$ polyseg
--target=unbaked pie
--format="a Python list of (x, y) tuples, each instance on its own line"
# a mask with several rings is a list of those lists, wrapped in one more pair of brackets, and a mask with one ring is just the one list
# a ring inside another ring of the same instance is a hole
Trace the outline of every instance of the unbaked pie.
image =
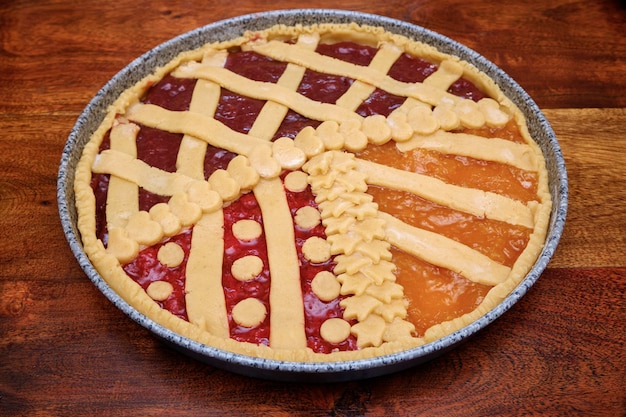
[(322, 24), (302, 27), (277, 26), (185, 52), (120, 95), (84, 149), (75, 180), (78, 223), (86, 253), (105, 281), (136, 309), (158, 323), (182, 335), (217, 348), (258, 357), (299, 361), (330, 361), (366, 358), (404, 350), (441, 338), (481, 317), (508, 295), (530, 270), (544, 244), (551, 206), (543, 154), (528, 133), (522, 113), (487, 75), (465, 62), (422, 43), (374, 27), (351, 24)]

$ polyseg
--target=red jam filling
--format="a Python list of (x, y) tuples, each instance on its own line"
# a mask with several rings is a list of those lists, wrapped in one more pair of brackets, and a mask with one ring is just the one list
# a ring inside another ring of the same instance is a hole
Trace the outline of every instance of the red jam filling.
[[(260, 208), (252, 193), (247, 193), (224, 209), (224, 256), (222, 268), (223, 274), (223, 285), (230, 330), (232, 338), (241, 341), (269, 345), (269, 317), (271, 313), (269, 300), (270, 286), (270, 275), (268, 267), (267, 250), (264, 233), (258, 238), (248, 242), (239, 241), (232, 233), (232, 225), (240, 220), (247, 219), (254, 220), (263, 225), (262, 217)], [(268, 313), (264, 321), (259, 326), (248, 328), (239, 325), (232, 319), (232, 310), (237, 303), (249, 297), (256, 298), (264, 304)], [(259, 257), (263, 262), (264, 267), (261, 273), (252, 280), (240, 281), (233, 277), (231, 268), (234, 261), (248, 255), (254, 255)]]
[[(186, 311), (184, 287), (185, 285), (185, 271), (191, 245), (191, 238), (192, 234), (191, 229), (178, 235), (168, 238), (161, 242), (153, 246), (143, 249), (135, 259), (123, 266), (124, 271), (145, 290), (152, 282), (163, 281), (170, 283), (173, 287), (173, 291), (166, 300), (160, 301), (155, 301), (160, 307), (169, 311), (184, 320), (188, 320)], [(158, 261), (157, 256), (159, 249), (168, 242), (173, 242), (179, 245), (183, 249), (184, 255), (184, 260), (178, 267), (169, 267), (162, 264)]]
[[(223, 284), (231, 336), (235, 340), (267, 345), (269, 341), (269, 316), (271, 312), (269, 301), (270, 279), (264, 235), (250, 242), (241, 242), (232, 235), (232, 224), (241, 219), (253, 219), (263, 224), (259, 205), (251, 192), (224, 208), (225, 230), (225, 249), (223, 265)], [(174, 290), (167, 300), (156, 302), (163, 308), (187, 321), (184, 292), (186, 263), (189, 253), (193, 228), (142, 251), (137, 258), (123, 267), (127, 274), (145, 289), (154, 281), (163, 280), (172, 284)], [(338, 350), (357, 350), (356, 339), (352, 336), (337, 345), (324, 341), (319, 332), (321, 324), (328, 318), (342, 317), (341, 297), (329, 302), (322, 302), (311, 290), (311, 281), (319, 271), (332, 271), (334, 264), (332, 259), (318, 265), (305, 260), (301, 250), (304, 241), (311, 236), (325, 237), (323, 226), (319, 225), (311, 230), (303, 230), (295, 226), (296, 246), (300, 264), (305, 317), (305, 329), (308, 345), (314, 352), (327, 353)], [(157, 168), (172, 172), (176, 171), (176, 156), (182, 136), (142, 126), (137, 139), (138, 158)], [(450, 301), (433, 309), (443, 308), (443, 313), (422, 313), (414, 302), (409, 311), (409, 318), (417, 325), (419, 335), (429, 326), (450, 316), (456, 317), (479, 303), (486, 291), (459, 276), (452, 279), (459, 290), (443, 297), (468, 298), (463, 307), (454, 306)], [(264, 103), (223, 89), (215, 118), (234, 130), (246, 133), (250, 128)], [(234, 51), (227, 58), (226, 68), (254, 80), (269, 82), (276, 82), (287, 65), (252, 52)], [(188, 110), (196, 81), (167, 76), (150, 88), (143, 100), (170, 110)], [(352, 85), (353, 79), (318, 73), (307, 69), (298, 91), (313, 100), (334, 103)], [(435, 64), (404, 54), (395, 63), (388, 74), (392, 77), (405, 82), (421, 82), (438, 68)], [(253, 328), (247, 328), (237, 325), (232, 318), (232, 309), (236, 303), (247, 297), (255, 297), (265, 304), (269, 314), (263, 323)], [(360, 65), (368, 65), (376, 52), (375, 48), (344, 42), (329, 45), (319, 44), (318, 52)], [(405, 100), (378, 89), (356, 111), (363, 116), (375, 114), (388, 115)], [(106, 245), (107, 239), (105, 213), (108, 184), (108, 175), (93, 174), (92, 185), (96, 199), (97, 235)], [(235, 259), (252, 253), (263, 260), (265, 268), (254, 280), (242, 282), (231, 276), (230, 267)], [(319, 122), (308, 119), (290, 110), (274, 137), (293, 137), (306, 126), (317, 126)], [(182, 264), (174, 268), (163, 266), (156, 260), (159, 247), (171, 240), (183, 248), (185, 256)], [(205, 158), (205, 174), (207, 179), (215, 169), (224, 169), (235, 155), (227, 151), (209, 145)], [(437, 269), (426, 273), (422, 281), (427, 289), (407, 288), (409, 298), (426, 304), (430, 303), (423, 294), (439, 291), (427, 283), (432, 276), (449, 275), (449, 271), (422, 265), (420, 270)], [(312, 192), (308, 189), (298, 193), (285, 190), (292, 216), (302, 206), (316, 206)], [(485, 95), (467, 80), (459, 80), (448, 90), (453, 94), (477, 101)], [(155, 204), (167, 201), (166, 197), (140, 190), (140, 210), (147, 210)], [(415, 260), (398, 253), (399, 269), (415, 271)], [(102, 143), (101, 150), (109, 148), (108, 134)], [(386, 204), (391, 211), (393, 203), (385, 203), (383, 197), (377, 197), (381, 204)], [(421, 322), (420, 315), (425, 315), (427, 321)], [(438, 222), (453, 222), (454, 218)]]
[[(300, 265), (303, 300), (305, 315), (305, 331), (308, 347), (319, 353), (329, 353), (333, 351), (355, 350), (357, 346), (355, 337), (351, 335), (344, 341), (337, 344), (328, 343), (320, 336), (320, 328), (322, 323), (329, 318), (341, 318), (343, 314), (343, 309), (339, 304), (346, 296), (341, 296), (331, 301), (326, 302), (319, 299), (313, 292), (310, 284), (318, 273), (324, 271), (333, 271), (335, 264), (333, 259), (320, 263), (313, 263), (306, 259), (302, 252), (302, 247), (305, 241), (311, 237), (317, 237), (326, 238), (323, 225), (319, 224), (312, 229), (304, 229), (298, 226), (294, 222), (295, 240)], [(317, 207), (314, 196), (309, 186), (303, 192), (292, 192), (285, 189), (288, 204), (293, 218), (299, 208), (308, 206)]]

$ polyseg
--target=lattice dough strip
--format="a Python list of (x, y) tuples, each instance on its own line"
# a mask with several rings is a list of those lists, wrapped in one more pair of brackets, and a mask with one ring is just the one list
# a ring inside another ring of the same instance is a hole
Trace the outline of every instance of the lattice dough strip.
[[(376, 87), (373, 85), (365, 83), (357, 79), (350, 87), (336, 102), (337, 105), (355, 111), (374, 91)], [(382, 73), (387, 73), (403, 51), (398, 47), (392, 44), (383, 43), (380, 48), (368, 66), (373, 69)]]
[[(261, 110), (248, 134), (254, 136), (270, 140), (274, 135), (280, 126), (288, 111), (289, 107), (275, 101), (267, 101)], [(277, 82), (278, 85), (294, 91), (298, 88), (304, 75), (306, 68), (292, 64), (288, 64), (285, 70)], [(319, 36), (309, 35), (301, 35), (298, 40), (297, 44), (302, 48), (315, 49), (319, 41)]]
[(532, 228), (534, 224), (534, 214), (531, 207), (512, 199), (490, 192), (448, 184), (438, 179), (424, 175), (397, 169), (363, 160), (357, 159), (357, 169), (367, 175), (367, 183), (371, 185), (378, 185), (398, 190), (406, 191), (442, 205), (477, 216), (505, 222), (514, 225), (519, 225)]
[[(138, 195), (139, 190), (135, 182), (123, 178), (119, 176), (111, 176), (109, 184), (109, 188), (107, 196), (106, 217), (108, 228), (118, 227), (124, 228), (131, 217), (139, 211)], [(118, 123), (112, 127), (110, 135), (110, 148), (124, 154), (130, 158), (136, 158), (137, 153), (136, 144), (136, 138), (139, 130), (138, 126), (128, 123)]]
[(253, 191), (261, 209), (267, 245), (268, 259), (271, 278), (270, 283), (270, 347), (281, 349), (294, 349), (306, 347), (305, 323), (298, 257), (294, 243), (295, 237), (293, 223), (282, 182), (278, 179), (260, 181)]
[(191, 62), (173, 72), (174, 76), (185, 78), (197, 78), (212, 81), (238, 94), (260, 100), (272, 101), (288, 107), (300, 114), (313, 120), (330, 120), (338, 122), (345, 120), (355, 119), (360, 120), (362, 117), (351, 111), (333, 104), (314, 101), (300, 94), (293, 90), (274, 83), (254, 81), (225, 69), (206, 66), (195, 62)]
[(380, 212), (378, 216), (386, 221), (386, 241), (404, 251), (437, 266), (444, 267), (460, 274), (472, 281), (491, 286), (496, 285), (506, 280), (511, 272), (511, 268), (500, 264), (492, 260), (487, 256), (465, 245), (438, 234), (409, 225), (386, 213)]
[(462, 101), (462, 99), (437, 87), (422, 83), (407, 83), (396, 80), (386, 74), (374, 68), (354, 64), (314, 52), (301, 49), (296, 46), (283, 43), (279, 41), (270, 41), (266, 43), (253, 44), (252, 49), (264, 55), (280, 61), (294, 63), (322, 73), (348, 77), (369, 84), (398, 96), (411, 97), (432, 105), (436, 105), (445, 100), (452, 102)]
[[(201, 218), (194, 226), (189, 256), (186, 268), (185, 289), (185, 302), (189, 321), (215, 336), (226, 338), (230, 336), (225, 297), (223, 291), (221, 270), (212, 266), (222, 264), (224, 249), (224, 227), (223, 212), (221, 208), (211, 213), (203, 213)], [(179, 150), (177, 160), (177, 172), (199, 180), (205, 180), (204, 161), (208, 143), (189, 135), (184, 135)], [(213, 116), (218, 105), (220, 96), (220, 89), (218, 85), (204, 80), (198, 80), (194, 88), (189, 110), (209, 117)], [(205, 56), (203, 62), (210, 65), (223, 66), (227, 57), (224, 52)]]

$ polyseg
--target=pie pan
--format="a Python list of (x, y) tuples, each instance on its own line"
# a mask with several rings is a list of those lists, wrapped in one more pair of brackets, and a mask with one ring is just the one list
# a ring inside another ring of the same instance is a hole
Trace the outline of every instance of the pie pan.
[[(178, 351), (211, 365), (248, 376), (281, 381), (332, 382), (362, 379), (387, 374), (411, 367), (437, 357), (474, 335), (510, 309), (534, 284), (546, 267), (556, 248), (565, 223), (568, 198), (567, 176), (563, 157), (554, 132), (536, 104), (520, 86), (499, 68), (476, 52), (448, 38), (421, 27), (382, 16), (348, 11), (320, 9), (295, 9), (251, 14), (216, 22), (171, 39), (136, 59), (112, 78), (92, 99), (79, 117), (69, 136), (62, 155), (58, 176), (57, 193), (61, 222), (70, 247), (86, 275), (109, 300), (133, 320)], [(522, 281), (499, 305), (477, 320), (457, 331), (433, 342), (403, 352), (367, 359), (337, 362), (290, 362), (256, 358), (233, 353), (211, 347), (182, 336), (156, 323), (136, 310), (113, 291), (94, 268), (83, 249), (77, 225), (77, 216), (73, 186), (76, 166), (86, 143), (104, 118), (108, 106), (125, 90), (175, 57), (180, 52), (196, 48), (206, 43), (234, 38), (249, 30), (260, 30), (279, 24), (289, 25), (323, 23), (345, 23), (349, 22), (382, 27), (388, 31), (427, 43), (445, 53), (457, 56), (470, 63), (489, 76), (499, 85), (504, 94), (520, 108), (526, 118), (529, 130), (543, 152), (549, 176), (549, 187), (553, 202), (546, 243), (534, 266)]]

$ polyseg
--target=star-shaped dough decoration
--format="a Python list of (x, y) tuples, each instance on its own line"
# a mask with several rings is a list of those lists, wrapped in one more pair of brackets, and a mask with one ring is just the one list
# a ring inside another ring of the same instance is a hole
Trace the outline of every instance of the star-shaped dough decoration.
[(345, 274), (340, 274), (337, 278), (341, 285), (341, 294), (346, 295), (362, 295), (370, 287), (373, 282), (372, 279), (360, 273), (351, 274), (343, 273)]
[(347, 233), (347, 232), (356, 221), (356, 219), (352, 216), (344, 215), (337, 217), (329, 217), (322, 220), (322, 224), (325, 226), (327, 235)]
[(357, 233), (362, 237), (364, 241), (370, 241), (374, 239), (382, 239), (385, 237), (385, 233), (384, 229), (385, 225), (385, 221), (383, 219), (375, 218), (368, 218), (354, 224), (352, 230)]
[[(404, 291), (402, 286), (394, 282), (388, 280), (379, 285), (370, 285), (365, 288), (365, 292), (370, 295), (380, 300), (384, 303), (390, 303), (394, 299), (398, 299), (404, 297)], [(366, 276), (362, 275), (361, 281), (366, 282), (371, 282)]]
[(382, 344), (387, 322), (382, 317), (375, 315), (370, 315), (364, 320), (352, 326), (351, 332), (357, 337), (357, 345), (361, 348), (372, 346), (378, 346)]
[(391, 322), (395, 317), (405, 318), (407, 314), (407, 307), (406, 300), (402, 298), (400, 299), (396, 299), (389, 303), (380, 305), (376, 308), (375, 312), (384, 318), (386, 322)]
[(362, 242), (359, 238), (360, 243), (356, 247), (356, 251), (372, 259), (375, 264), (379, 263), (382, 260), (391, 261), (392, 255), (389, 249), (391, 245), (387, 242), (382, 240), (373, 240), (369, 242)]
[(383, 340), (387, 342), (399, 340), (413, 337), (413, 333), (415, 332), (415, 326), (408, 321), (399, 318), (395, 318), (391, 323), (387, 324), (386, 328), (383, 334)]
[(343, 317), (346, 321), (355, 318), (360, 321), (364, 320), (373, 312), (383, 304), (375, 298), (365, 294), (364, 295), (354, 296), (345, 299), (340, 302), (341, 307), (345, 308)]
[(363, 267), (360, 271), (367, 276), (374, 280), (374, 282), (378, 285), (382, 284), (385, 280), (389, 280), (395, 282), (396, 278), (394, 274), (396, 267), (394, 263), (387, 261), (383, 260), (376, 264), (372, 263)]
[(358, 246), (362, 243), (360, 236), (349, 232), (344, 234), (340, 234), (328, 235), (327, 240), (331, 245), (331, 252), (334, 254), (339, 254), (352, 255)]

